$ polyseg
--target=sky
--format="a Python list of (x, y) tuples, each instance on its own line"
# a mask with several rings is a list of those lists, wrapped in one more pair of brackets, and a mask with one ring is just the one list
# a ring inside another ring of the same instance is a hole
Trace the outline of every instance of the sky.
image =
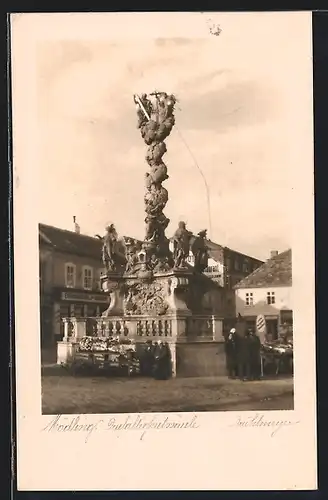
[(37, 46), (37, 104), (39, 167), (39, 221), (66, 229), (73, 229), (73, 216), (77, 217), (82, 232), (90, 235), (103, 234), (106, 223), (114, 222), (120, 234), (144, 238), (144, 176), (148, 166), (145, 161), (146, 147), (138, 129), (133, 93), (152, 92), (155, 88), (177, 95), (176, 124), (166, 142), (168, 152), (163, 158), (168, 168), (169, 178), (164, 184), (170, 196), (164, 213), (171, 219), (166, 236), (172, 236), (179, 220), (185, 220), (190, 230), (197, 232), (210, 226), (204, 182), (194, 162), (195, 157), (209, 185), (212, 223), (211, 240), (261, 259), (268, 258), (271, 250), (283, 251), (291, 245), (291, 232), (288, 202), (295, 181), (291, 174), (289, 147), (298, 140), (292, 129), (291, 111), (296, 104), (294, 90), (299, 80), (298, 70), (300, 59), (297, 32), (292, 37), (288, 15), (274, 18), (265, 15), (233, 15), (220, 17), (221, 34), (215, 37), (209, 33), (204, 16), (196, 17), (202, 31), (195, 36), (192, 28), (183, 30), (151, 29), (149, 35), (117, 34), (109, 30), (107, 38), (88, 37), (88, 30), (78, 37), (60, 37), (44, 40)]

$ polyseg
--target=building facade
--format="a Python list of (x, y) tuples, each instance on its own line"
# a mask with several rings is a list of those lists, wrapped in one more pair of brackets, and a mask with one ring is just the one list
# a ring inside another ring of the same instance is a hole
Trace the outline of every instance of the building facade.
[[(100, 277), (104, 270), (101, 259), (101, 251), (102, 243), (100, 239), (81, 234), (79, 226), (75, 222), (74, 231), (65, 230), (49, 225), (39, 224), (39, 268), (40, 290), (41, 346), (43, 350), (52, 349), (63, 336), (63, 317), (83, 317), (92, 318), (100, 315), (109, 306), (109, 296), (101, 290)], [(228, 329), (236, 314), (236, 297), (234, 285), (251, 272), (261, 266), (263, 262), (212, 242), (206, 239), (209, 257), (208, 266), (204, 272), (205, 277), (211, 280), (216, 285), (204, 298), (205, 306), (217, 311), (224, 317), (224, 329)], [(194, 266), (194, 258), (191, 252), (187, 260), (189, 265)]]
[(62, 317), (92, 317), (99, 316), (109, 306), (109, 297), (100, 288), (100, 276), (104, 271), (101, 259), (101, 251), (102, 243), (100, 239), (80, 234), (79, 230), (69, 231), (43, 224), (39, 224), (39, 265), (40, 297), (41, 337), (41, 349), (51, 349), (63, 335), (63, 326)]
[[(223, 327), (226, 332), (235, 323), (236, 311), (236, 297), (234, 287), (238, 282), (258, 268), (263, 265), (263, 261), (242, 253), (233, 250), (227, 247), (218, 244), (206, 239), (205, 242), (208, 252), (208, 265), (204, 272), (205, 276), (217, 284), (218, 288), (216, 292), (211, 293), (211, 301), (216, 301), (220, 302), (220, 311), (224, 318), (224, 323)], [(190, 250), (187, 260), (189, 265), (194, 266), (194, 256)], [(171, 239), (170, 244), (171, 251), (173, 251), (173, 242)]]
[[(203, 273), (214, 281), (218, 283), (221, 287), (233, 290), (234, 286), (240, 281), (262, 265), (263, 261), (220, 245), (209, 240), (204, 240), (208, 251), (208, 266)], [(194, 266), (194, 257), (191, 251), (190, 252), (187, 261), (189, 265)], [(171, 239), (170, 244), (170, 248), (173, 252), (173, 242)]]
[(292, 264), (292, 252), (290, 249), (281, 253), (273, 252), (270, 259), (248, 276), (235, 285), (236, 305), (236, 312), (242, 315), (246, 320), (251, 328), (255, 328), (256, 319), (258, 315), (263, 315), (265, 319), (266, 334), (270, 339), (277, 339), (280, 330), (285, 329), (292, 333), (293, 321)]

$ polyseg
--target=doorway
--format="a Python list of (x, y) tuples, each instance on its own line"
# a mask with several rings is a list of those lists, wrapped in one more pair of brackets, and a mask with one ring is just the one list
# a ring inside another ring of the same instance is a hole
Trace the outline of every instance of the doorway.
[(277, 340), (278, 336), (278, 319), (276, 318), (274, 319), (266, 319), (266, 324), (267, 338), (271, 340)]

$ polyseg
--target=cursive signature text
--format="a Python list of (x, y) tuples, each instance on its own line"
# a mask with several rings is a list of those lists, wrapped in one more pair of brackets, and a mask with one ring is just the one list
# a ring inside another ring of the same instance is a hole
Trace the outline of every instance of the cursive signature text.
[(271, 430), (270, 434), (273, 438), (281, 429), (295, 425), (299, 423), (299, 421), (286, 419), (285, 420), (281, 419), (282, 420), (266, 419), (264, 414), (256, 414), (249, 416), (243, 418), (243, 417), (238, 416), (237, 421), (231, 426), (242, 428), (249, 428), (253, 427), (262, 428), (267, 428)]
[(143, 440), (147, 432), (151, 430), (176, 429), (194, 429), (199, 427), (197, 420), (197, 416), (193, 416), (188, 418), (178, 416), (175, 420), (169, 417), (156, 416), (150, 417), (144, 417), (139, 415), (133, 416), (128, 415), (122, 418), (118, 417), (113, 417), (100, 419), (92, 423), (88, 422), (88, 415), (77, 415), (73, 417), (66, 417), (62, 415), (57, 415), (41, 430), (50, 433), (79, 433), (84, 435), (84, 440), (87, 443), (91, 435), (98, 431), (109, 431), (117, 433), (125, 431), (140, 431), (140, 440)]

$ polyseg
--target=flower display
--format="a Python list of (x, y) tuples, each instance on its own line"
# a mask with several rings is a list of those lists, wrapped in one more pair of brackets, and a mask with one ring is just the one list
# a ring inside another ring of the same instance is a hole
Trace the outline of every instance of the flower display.
[(78, 351), (83, 352), (87, 351), (91, 352), (108, 351), (114, 352), (116, 351), (120, 352), (125, 350), (127, 347), (133, 348), (131, 339), (122, 339), (122, 340), (117, 337), (92, 337), (86, 336), (81, 339), (79, 343)]
[(264, 342), (261, 347), (261, 350), (263, 354), (270, 354), (276, 356), (285, 356), (283, 355), (293, 356), (293, 343), (291, 342), (286, 343), (282, 343), (279, 341), (273, 341), (271, 342)]
[(121, 339), (118, 337), (92, 337), (86, 336), (81, 339), (78, 346), (75, 361), (77, 363), (87, 363), (92, 365), (95, 367), (109, 368), (114, 367), (127, 369), (129, 375), (139, 373), (140, 369), (140, 362), (136, 352), (136, 347), (130, 339)]

